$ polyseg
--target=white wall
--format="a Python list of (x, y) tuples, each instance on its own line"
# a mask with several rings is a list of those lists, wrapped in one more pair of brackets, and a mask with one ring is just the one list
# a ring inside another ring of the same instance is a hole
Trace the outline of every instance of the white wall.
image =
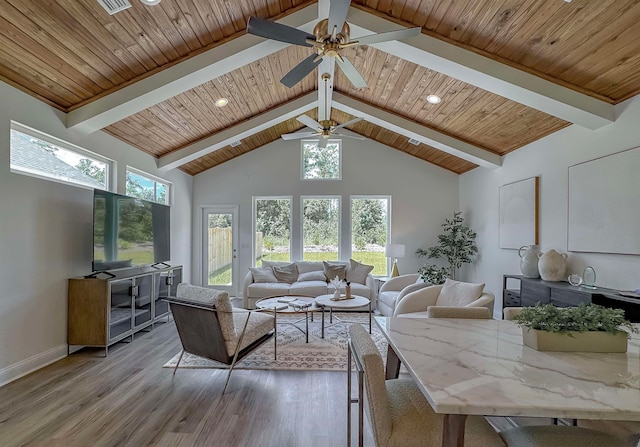
[[(477, 240), (480, 253), (478, 260), (463, 272), (465, 278), (472, 281), (485, 282), (501, 304), (503, 274), (520, 274), (517, 250), (500, 249), (498, 241), (498, 187), (505, 184), (534, 176), (540, 176), (540, 243), (542, 251), (553, 249), (567, 253), (568, 179), (568, 167), (586, 161), (631, 148), (640, 146), (640, 96), (616, 106), (617, 116), (616, 122), (598, 130), (592, 131), (573, 125), (569, 127), (507, 155), (501, 168), (494, 170), (477, 169), (460, 176), (460, 204), (471, 226), (478, 234)], [(634, 289), (640, 286), (640, 256), (573, 252), (569, 254), (569, 273), (581, 273), (586, 265), (594, 266), (597, 275), (596, 285), (617, 289)], [(640, 173), (640, 165), (635, 170)]]
[(202, 280), (201, 257), (202, 206), (218, 204), (239, 204), (239, 268), (241, 281), (251, 264), (252, 246), (252, 196), (293, 196), (293, 239), (300, 238), (300, 196), (305, 195), (340, 195), (342, 199), (342, 259), (348, 259), (349, 229), (346, 217), (349, 211), (350, 195), (390, 195), (392, 212), (392, 242), (406, 244), (406, 256), (398, 262), (400, 273), (415, 272), (424, 262), (414, 255), (416, 248), (434, 244), (442, 222), (458, 209), (458, 176), (450, 172), (375, 142), (344, 139), (342, 160), (343, 164), (342, 181), (300, 181), (301, 142), (279, 140), (198, 175), (194, 178), (193, 211), (193, 281), (198, 284)]
[(118, 192), (124, 192), (125, 170), (128, 165), (173, 182), (174, 192), (171, 223), (172, 229), (172, 262), (185, 265), (185, 275), (188, 280), (190, 273), (191, 221), (191, 199), (192, 177), (176, 170), (165, 174), (158, 172), (154, 158), (102, 132), (86, 136), (66, 129), (63, 124), (64, 114), (13, 88), (0, 82), (0, 96), (4, 105), (0, 110), (0, 290), (0, 385), (66, 354), (67, 318), (67, 278), (90, 273), (92, 256), (92, 190), (62, 184), (10, 172), (10, 121), (14, 120), (22, 124), (107, 157), (117, 162)]

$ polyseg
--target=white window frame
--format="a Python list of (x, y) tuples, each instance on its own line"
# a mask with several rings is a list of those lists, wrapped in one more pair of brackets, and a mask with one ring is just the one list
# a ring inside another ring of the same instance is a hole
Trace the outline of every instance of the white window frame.
[(338, 260), (341, 260), (342, 248), (342, 196), (338, 195), (305, 195), (300, 197), (300, 260), (304, 260), (304, 200), (314, 199), (329, 200), (337, 199), (338, 201)]
[[(11, 120), (10, 129), (21, 133), (79, 155), (106, 164), (105, 183), (105, 188), (97, 188), (107, 191), (112, 191), (111, 187), (114, 183), (112, 180), (115, 173), (115, 161), (81, 147), (44, 133)], [(9, 166), (11, 172), (54, 182), (92, 190), (94, 187), (70, 180), (43, 174), (39, 171), (31, 170), (25, 168)]]
[(301, 141), (300, 173), (300, 177), (302, 181), (337, 181), (342, 180), (342, 157), (343, 147), (341, 139), (329, 139), (328, 144), (338, 144), (338, 177), (334, 178), (304, 178), (304, 144), (313, 143), (318, 144), (320, 140), (312, 140), (306, 139)]
[(252, 196), (252, 257), (251, 266), (255, 267), (256, 263), (256, 235), (257, 227), (256, 223), (257, 215), (257, 200), (289, 200), (290, 206), (289, 222), (290, 226), (290, 242), (289, 249), (291, 260), (290, 258), (291, 263), (295, 260), (295, 256), (292, 250), (293, 246), (293, 196)]
[[(161, 183), (167, 185), (167, 190), (166, 195), (167, 199), (165, 203), (152, 200), (157, 203), (165, 204), (171, 206), (173, 197), (173, 187), (172, 183), (162, 178), (148, 173), (135, 168), (131, 166), (127, 165), (125, 173), (125, 180), (127, 174), (131, 172), (139, 176), (145, 177), (147, 179), (154, 182), (154, 198), (156, 197), (157, 191), (157, 183)], [(125, 189), (124, 194), (127, 195), (126, 188), (126, 180), (125, 182)]]
[[(391, 239), (392, 219), (392, 195), (350, 195), (349, 221), (349, 256), (353, 258), (352, 240), (353, 238), (353, 201), (359, 199), (387, 199), (387, 226), (386, 243), (389, 244)], [(386, 258), (386, 265), (387, 277), (390, 276), (392, 264), (391, 258)]]

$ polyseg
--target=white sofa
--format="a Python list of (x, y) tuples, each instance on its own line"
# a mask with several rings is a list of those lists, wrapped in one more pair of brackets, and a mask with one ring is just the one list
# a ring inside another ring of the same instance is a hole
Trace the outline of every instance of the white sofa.
[[(257, 282), (254, 277), (254, 273), (259, 274), (258, 281), (266, 281), (269, 277), (254, 269), (249, 271), (245, 277), (243, 287), (243, 306), (248, 309), (255, 309), (255, 303), (258, 299), (271, 296), (296, 294), (312, 296), (317, 296), (330, 293), (334, 293), (335, 289), (326, 279), (323, 262), (303, 261), (294, 261), (298, 274), (297, 278), (291, 282)], [(348, 280), (357, 277), (364, 279), (362, 283), (351, 280), (351, 294), (363, 296), (371, 300), (372, 309), (376, 308), (377, 289), (373, 276), (369, 273), (364, 274), (361, 269), (356, 276), (356, 270), (349, 271), (353, 264), (349, 261), (327, 261), (333, 264), (345, 265)], [(269, 268), (286, 266), (293, 263), (263, 261), (263, 267)], [(344, 281), (340, 291), (344, 294)], [(366, 311), (369, 307), (360, 309)]]
[(404, 296), (410, 293), (421, 289), (431, 285), (431, 283), (426, 283), (421, 279), (419, 273), (407, 274), (391, 278), (383, 284), (378, 293), (377, 306), (380, 313), (384, 316), (391, 317), (394, 313), (396, 305)]

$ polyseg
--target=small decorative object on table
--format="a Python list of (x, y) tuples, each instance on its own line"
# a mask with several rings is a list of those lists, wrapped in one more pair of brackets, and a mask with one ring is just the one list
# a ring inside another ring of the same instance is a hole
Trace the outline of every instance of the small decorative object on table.
[(520, 263), (520, 268), (523, 275), (528, 278), (539, 278), (540, 276), (538, 268), (538, 261), (539, 257), (538, 255), (540, 252), (539, 245), (524, 245), (518, 250), (518, 254), (521, 258)]
[(582, 277), (583, 277), (583, 282), (582, 286), (588, 288), (595, 289), (596, 275), (595, 270), (592, 266), (587, 266), (584, 270)]
[(624, 318), (624, 311), (620, 309), (614, 309), (592, 304), (582, 304), (576, 307), (559, 308), (549, 304), (543, 306), (539, 304), (533, 307), (525, 307), (514, 319), (518, 325), (522, 327), (524, 344), (539, 351), (586, 352), (626, 352), (628, 333), (638, 333), (637, 328)]
[(569, 284), (576, 287), (581, 285), (583, 281), (582, 277), (578, 274), (572, 274), (568, 276), (568, 280)]
[(334, 287), (335, 291), (334, 292), (334, 297), (335, 299), (339, 299), (341, 295), (340, 290), (341, 281), (339, 277), (336, 275), (335, 279), (330, 280), (330, 284)]
[(565, 279), (567, 253), (559, 253), (554, 250), (550, 250), (546, 252), (537, 254), (539, 258), (538, 267), (541, 278), (546, 281), (561, 281)]
[(346, 282), (345, 292), (346, 296), (345, 297), (346, 299), (350, 299), (352, 298), (351, 293), (351, 289), (350, 282)]

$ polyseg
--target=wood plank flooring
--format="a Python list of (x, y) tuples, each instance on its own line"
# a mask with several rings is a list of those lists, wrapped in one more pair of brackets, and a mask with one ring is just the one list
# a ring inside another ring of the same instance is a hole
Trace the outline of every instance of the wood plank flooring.
[[(138, 338), (131, 344), (122, 344), (111, 350), (107, 358), (102, 357), (102, 351), (82, 351), (10, 384), (0, 388), (0, 447), (24, 446), (71, 447), (82, 446), (160, 446), (164, 447), (209, 446), (343, 446), (346, 442), (346, 374), (337, 372), (273, 371), (254, 371), (238, 370), (233, 373), (227, 394), (221, 395), (226, 377), (225, 370), (180, 369), (174, 377), (171, 369), (161, 367), (181, 349), (174, 323), (167, 323)], [(365, 427), (365, 445), (374, 445), (370, 430)]]

